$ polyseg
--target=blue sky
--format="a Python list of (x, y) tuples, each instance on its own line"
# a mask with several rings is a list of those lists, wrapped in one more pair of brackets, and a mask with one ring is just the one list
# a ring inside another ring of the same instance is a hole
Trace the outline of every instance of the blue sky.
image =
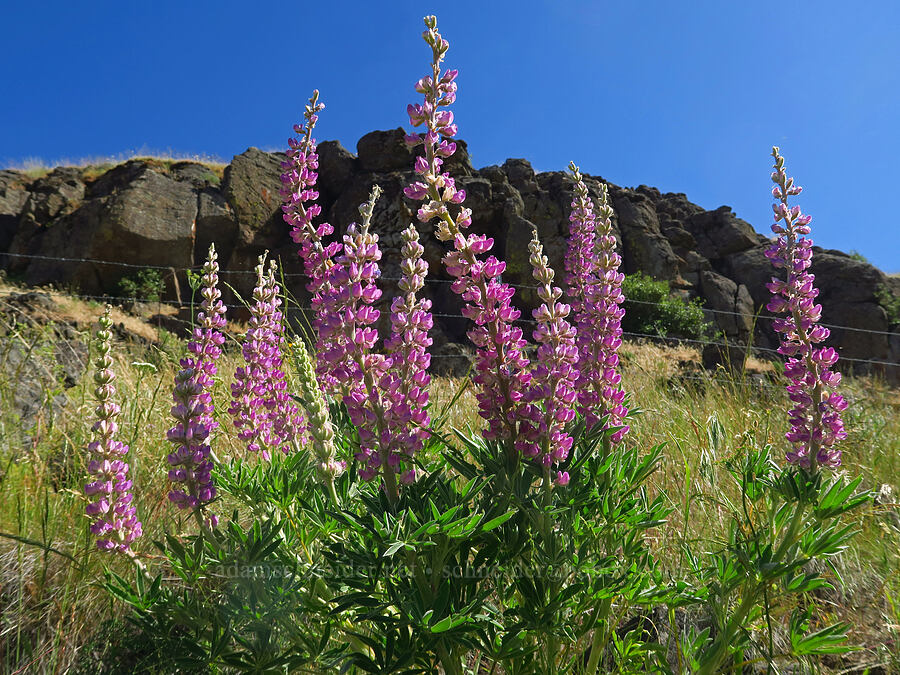
[(421, 38), (422, 16), (434, 12), (451, 46), (447, 64), (460, 70), (456, 118), (477, 167), (525, 156), (540, 170), (564, 169), (572, 159), (586, 171), (625, 186), (646, 184), (681, 193), (707, 209), (726, 204), (766, 234), (770, 223), (770, 147), (780, 144), (791, 174), (806, 188), (798, 203), (813, 216), (813, 238), (824, 247), (858, 251), (887, 272), (900, 272), (900, 228), (895, 214), (878, 203), (897, 194), (900, 175), (900, 2), (862, 2), (853, 10), (839, 2), (621, 2), (562, 0), (488, 0), (430, 3), (395, 0), (356, 2), (183, 2), (47, 2), (2, 4), (0, 33), (5, 55), (0, 64), (0, 166), (20, 165), (35, 157), (50, 162), (150, 151), (229, 158), (250, 146), (282, 148), (312, 89), (318, 87), (327, 106), (319, 125), (318, 140), (337, 139), (352, 151), (364, 132), (406, 125), (405, 104), (418, 98), (411, 85), (427, 71), (429, 52)]

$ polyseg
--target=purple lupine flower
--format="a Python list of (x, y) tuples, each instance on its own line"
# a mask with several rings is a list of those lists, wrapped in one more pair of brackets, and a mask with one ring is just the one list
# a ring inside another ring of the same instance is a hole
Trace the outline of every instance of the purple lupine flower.
[(97, 347), (98, 355), (95, 361), (96, 371), (94, 375), (97, 420), (92, 427), (95, 439), (87, 446), (91, 457), (87, 469), (94, 479), (85, 486), (85, 494), (91, 499), (84, 512), (93, 520), (89, 530), (97, 537), (96, 545), (100, 550), (130, 554), (130, 546), (142, 533), (142, 526), (136, 515), (132, 491), (132, 481), (128, 479), (129, 466), (123, 459), (129, 450), (128, 446), (114, 438), (118, 429), (116, 419), (120, 412), (120, 407), (114, 400), (116, 392), (114, 384), (115, 375), (112, 369), (111, 346), (111, 308), (108, 304), (104, 314), (99, 320), (100, 328), (97, 333)]
[[(523, 456), (537, 459), (544, 467), (548, 477), (552, 465), (562, 462), (567, 458), (574, 440), (564, 428), (575, 416), (578, 351), (576, 347), (576, 330), (567, 320), (571, 307), (559, 301), (563, 290), (553, 285), (554, 276), (535, 230), (529, 247), (533, 276), (539, 284), (537, 293), (543, 304), (532, 312), (537, 325), (533, 335), (538, 347), (527, 400), (532, 406), (532, 419), (522, 422), (520, 438), (516, 442), (516, 446)], [(568, 484), (568, 473), (558, 472), (557, 483), (562, 486)]]
[(579, 358), (577, 365), (579, 374), (575, 387), (578, 398), (577, 410), (584, 416), (588, 429), (596, 426), (603, 418), (607, 418), (606, 427), (620, 427), (610, 437), (611, 442), (618, 443), (630, 428), (622, 423), (627, 415), (625, 394), (617, 368), (619, 361), (617, 352), (621, 344), (624, 295), (621, 290), (624, 275), (618, 271), (622, 259), (615, 251), (616, 241), (611, 224), (612, 210), (608, 203), (607, 185), (600, 184), (601, 196), (597, 214), (594, 213), (594, 205), (577, 166), (571, 162), (570, 167), (576, 184), (570, 219), (570, 236), (565, 261), (567, 289), (574, 310)]
[[(418, 231), (411, 224), (402, 234), (400, 290), (404, 293), (393, 298), (391, 309), (391, 335), (385, 343), (385, 349), (391, 357), (393, 365), (380, 382), (386, 403), (386, 425), (390, 432), (391, 452), (410, 457), (420, 450), (428, 434), (430, 419), (426, 407), (429, 399), (428, 388), (430, 377), (427, 372), (431, 359), (428, 349), (433, 343), (427, 332), (432, 328), (431, 300), (416, 297), (424, 286), (428, 265), (423, 258), (424, 248), (419, 242)], [(415, 478), (414, 467), (401, 472), (401, 482), (410, 484)]]
[(392, 360), (373, 350), (379, 334), (374, 326), (381, 314), (373, 305), (383, 295), (375, 283), (380, 274), (378, 263), (381, 258), (377, 235), (369, 229), (376, 201), (382, 190), (375, 185), (368, 201), (360, 206), (361, 224), (352, 223), (343, 238), (343, 254), (336, 259), (331, 296), (327, 298), (330, 309), (320, 328), (320, 339), (328, 347), (319, 353), (319, 359), (328, 362), (328, 369), (344, 394), (343, 399), (352, 422), (359, 430), (360, 447), (355, 458), (364, 465), (359, 472), (362, 479), (371, 480), (383, 469), (386, 482), (395, 484), (394, 474), (400, 470), (400, 456), (390, 451), (390, 434), (385, 421), (385, 404), (378, 386), (392, 365)]
[[(286, 161), (281, 163), (285, 172), (281, 175), (284, 220), (291, 226), (291, 236), (294, 242), (300, 245), (299, 254), (304, 264), (304, 270), (309, 279), (306, 286), (311, 294), (311, 303), (314, 313), (312, 324), (317, 336), (330, 311), (328, 300), (331, 289), (330, 275), (333, 271), (334, 258), (341, 250), (341, 242), (325, 243), (324, 238), (334, 233), (334, 227), (326, 222), (314, 225), (312, 220), (321, 214), (321, 207), (315, 203), (320, 194), (315, 190), (317, 178), (318, 158), (315, 139), (311, 135), (318, 118), (318, 114), (325, 106), (317, 101), (319, 92), (315, 90), (306, 107), (304, 114), (306, 124), (295, 125), (294, 129), (300, 138), (290, 138)], [(320, 359), (317, 365), (322, 383), (328, 390), (335, 391), (336, 381), (328, 370), (329, 362)], [(318, 351), (324, 350), (325, 344), (319, 339)]]
[(264, 273), (266, 254), (262, 254), (256, 267), (257, 284), (254, 290), (250, 326), (242, 346), (242, 353), (247, 365), (237, 368), (232, 386), (232, 403), (229, 409), (240, 438), (251, 452), (262, 452), (264, 458), (269, 459), (269, 450), (280, 448), (285, 453), (289, 452), (292, 442), (301, 440), (303, 432), (303, 421), (299, 410), (287, 393), (281, 349), (283, 343), (280, 290), (275, 280), (275, 262), (270, 260), (268, 274)]
[(778, 201), (773, 206), (775, 221), (771, 229), (778, 237), (765, 253), (776, 268), (786, 270), (786, 279), (773, 278), (767, 286), (773, 295), (766, 308), (771, 312), (787, 314), (787, 319), (773, 319), (773, 328), (784, 336), (778, 352), (788, 357), (784, 371), (790, 382), (787, 387), (788, 395), (794, 406), (789, 413), (790, 431), (785, 435), (793, 447), (786, 455), (787, 461), (813, 471), (819, 466), (835, 467), (841, 464), (841, 451), (835, 448), (836, 443), (846, 437), (840, 413), (847, 408), (847, 401), (835, 391), (841, 380), (841, 374), (830, 369), (839, 358), (834, 348), (814, 346), (829, 338), (830, 330), (818, 324), (822, 309), (815, 301), (819, 291), (814, 285), (814, 275), (808, 272), (811, 263), (813, 242), (809, 237), (811, 216), (801, 214), (800, 206), (788, 207), (788, 197), (799, 194), (802, 190), (786, 172), (778, 147), (773, 147), (774, 170), (771, 177), (775, 185), (771, 193)]
[[(211, 244), (201, 279), (201, 307), (188, 349), (192, 355), (179, 361), (182, 369), (175, 377), (173, 416), (177, 423), (169, 431), (166, 438), (176, 446), (166, 459), (171, 467), (168, 473), (170, 481), (184, 487), (173, 486), (168, 498), (181, 509), (200, 508), (214, 499), (216, 492), (211, 475), (213, 466), (208, 438), (217, 425), (213, 418), (212, 387), (217, 370), (216, 362), (221, 353), (225, 337), (222, 331), (225, 326), (225, 310), (218, 287), (218, 267), (216, 249)], [(209, 523), (215, 527), (217, 521), (216, 516), (210, 516)]]
[(463, 204), (466, 191), (457, 189), (453, 178), (441, 169), (444, 159), (454, 155), (456, 144), (450, 140), (457, 132), (452, 113), (445, 108), (455, 101), (457, 70), (448, 70), (441, 74), (441, 63), (450, 45), (437, 30), (436, 17), (430, 16), (425, 19), (427, 30), (422, 34), (433, 53), (432, 74), (416, 82), (415, 90), (425, 95), (423, 104), (409, 104), (407, 111), (413, 127), (425, 125), (428, 129), (424, 134), (414, 133), (405, 137), (410, 146), (424, 145), (424, 156), (417, 159), (414, 167), (419, 178), (403, 191), (411, 199), (424, 202), (418, 211), (418, 219), (425, 224), (437, 219), (436, 236), (443, 241), (452, 241), (454, 249), (443, 258), (447, 271), (456, 279), (450, 287), (467, 302), (462, 312), (476, 324), (468, 334), (477, 349), (476, 375), (473, 379), (478, 387), (479, 414), (489, 423), (484, 437), (506, 441), (510, 448), (517, 435), (517, 424), (528, 409), (522, 402), (530, 380), (521, 329), (513, 325), (521, 313), (510, 304), (515, 290), (500, 280), (506, 264), (490, 255), (484, 261), (478, 258), (493, 247), (493, 239), (463, 232), (471, 223), (471, 210), (463, 207), (453, 217), (448, 206)]

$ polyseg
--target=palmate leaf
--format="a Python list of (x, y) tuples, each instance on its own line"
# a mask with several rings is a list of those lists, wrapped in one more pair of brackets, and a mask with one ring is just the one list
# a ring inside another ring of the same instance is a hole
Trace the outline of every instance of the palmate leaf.
[(820, 498), (814, 510), (814, 514), (816, 518), (823, 520), (841, 515), (873, 499), (872, 491), (864, 491), (858, 494), (853, 494), (863, 479), (859, 477), (845, 485), (841, 478), (837, 478), (826, 488), (824, 493)]
[(841, 622), (804, 635), (795, 634), (792, 629), (791, 638), (791, 644), (792, 654), (796, 656), (806, 656), (830, 654), (839, 654), (857, 650), (858, 647), (846, 644), (847, 634), (851, 624)]

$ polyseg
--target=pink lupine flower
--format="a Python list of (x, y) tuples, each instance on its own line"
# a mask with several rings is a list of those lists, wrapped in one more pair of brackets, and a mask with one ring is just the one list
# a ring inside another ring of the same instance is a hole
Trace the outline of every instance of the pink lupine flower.
[(835, 349), (815, 346), (828, 338), (831, 331), (818, 324), (822, 309), (815, 301), (819, 291), (814, 285), (814, 275), (808, 272), (812, 256), (812, 240), (806, 237), (810, 232), (811, 216), (801, 214), (799, 206), (788, 207), (788, 197), (799, 194), (802, 190), (786, 173), (783, 159), (777, 147), (773, 147), (774, 171), (771, 176), (775, 186), (771, 194), (779, 201), (773, 205), (775, 220), (771, 230), (778, 236), (766, 253), (776, 268), (786, 270), (786, 279), (773, 278), (767, 286), (773, 295), (767, 307), (771, 312), (787, 314), (787, 318), (773, 320), (773, 328), (784, 336), (778, 352), (788, 357), (785, 367), (785, 374), (791, 383), (786, 388), (794, 407), (789, 411), (790, 431), (785, 435), (793, 448), (785, 455), (788, 462), (815, 471), (818, 466), (837, 467), (841, 461), (841, 451), (835, 448), (836, 443), (847, 437), (840, 414), (848, 404), (836, 391), (841, 379), (840, 373), (830, 370), (839, 358)]
[[(341, 250), (341, 242), (325, 243), (324, 238), (334, 233), (334, 227), (327, 223), (313, 224), (313, 220), (321, 214), (321, 207), (314, 202), (320, 197), (316, 190), (318, 159), (315, 140), (311, 135), (318, 118), (318, 114), (325, 106), (318, 102), (319, 92), (315, 90), (307, 105), (304, 114), (306, 124), (295, 125), (294, 129), (300, 138), (290, 138), (286, 161), (281, 164), (285, 172), (281, 175), (284, 220), (291, 226), (291, 236), (294, 242), (300, 245), (299, 254), (304, 264), (304, 270), (309, 279), (306, 286), (311, 294), (311, 303), (314, 313), (312, 324), (317, 336), (330, 311), (328, 296), (331, 291), (330, 275), (333, 271), (334, 258)], [(326, 389), (335, 391), (336, 381), (328, 370), (329, 362), (320, 359), (318, 363), (320, 380)], [(320, 339), (317, 346), (320, 352), (326, 346)]]
[[(537, 325), (532, 336), (538, 344), (531, 384), (526, 397), (530, 405), (530, 419), (522, 422), (520, 437), (516, 442), (516, 447), (525, 457), (534, 458), (544, 466), (548, 477), (552, 465), (565, 461), (573, 444), (573, 439), (564, 428), (575, 416), (578, 351), (576, 347), (576, 330), (567, 320), (571, 307), (559, 301), (563, 290), (553, 285), (554, 271), (550, 268), (535, 229), (529, 248), (533, 275), (539, 284), (537, 293), (543, 304), (532, 312)], [(559, 471), (556, 482), (562, 486), (568, 483), (568, 474)]]
[(463, 204), (466, 191), (457, 189), (453, 178), (446, 172), (441, 172), (444, 158), (451, 157), (457, 146), (450, 139), (458, 132), (451, 113), (442, 109), (455, 101), (457, 70), (447, 70), (441, 75), (441, 63), (450, 45), (437, 30), (436, 17), (430, 16), (425, 19), (427, 29), (422, 35), (432, 49), (432, 74), (421, 79), (415, 85), (416, 91), (425, 95), (423, 104), (410, 104), (407, 110), (413, 127), (425, 126), (427, 131), (406, 136), (410, 146), (424, 145), (424, 156), (416, 161), (415, 170), (419, 178), (404, 190), (407, 197), (423, 203), (418, 211), (418, 219), (425, 224), (437, 219), (436, 236), (443, 241), (452, 241), (455, 248), (444, 257), (445, 268), (456, 279), (450, 287), (467, 302), (462, 312), (475, 324), (468, 334), (477, 349), (476, 373), (474, 381), (478, 387), (479, 414), (489, 423), (484, 437), (506, 441), (509, 449), (517, 436), (517, 425), (523, 414), (523, 400), (530, 378), (521, 329), (512, 325), (521, 315), (510, 303), (515, 291), (499, 279), (506, 265), (492, 256), (482, 259), (478, 258), (493, 247), (493, 239), (463, 232), (471, 223), (471, 211), (463, 206), (452, 216), (449, 207)]
[(242, 346), (242, 353), (247, 366), (237, 367), (232, 388), (232, 403), (229, 410), (240, 439), (244, 441), (251, 452), (261, 452), (267, 460), (271, 449), (280, 449), (287, 454), (293, 441), (301, 441), (303, 431), (303, 420), (299, 410), (286, 391), (286, 383), (282, 365), (282, 314), (278, 309), (281, 304), (280, 289), (275, 280), (275, 262), (270, 260), (268, 272), (264, 273), (266, 254), (263, 254), (256, 268), (257, 284), (253, 293), (250, 326)]
[[(173, 486), (168, 498), (181, 509), (200, 508), (214, 499), (216, 492), (211, 475), (213, 465), (208, 438), (217, 425), (212, 416), (213, 408), (211, 393), (213, 379), (217, 372), (216, 362), (224, 342), (225, 310), (218, 287), (218, 269), (216, 249), (211, 244), (201, 279), (201, 307), (188, 349), (192, 355), (179, 361), (182, 369), (175, 377), (173, 416), (177, 423), (169, 431), (167, 437), (176, 447), (166, 459), (171, 467), (168, 473), (170, 481), (184, 488)], [(214, 526), (217, 522), (216, 516), (210, 516), (209, 523)]]
[[(424, 441), (427, 437), (430, 418), (427, 412), (429, 376), (427, 372), (431, 359), (428, 349), (433, 343), (427, 332), (433, 327), (430, 300), (416, 297), (424, 285), (429, 264), (423, 259), (424, 247), (420, 244), (416, 228), (411, 224), (402, 234), (400, 291), (404, 294), (394, 298), (391, 307), (391, 335), (385, 343), (385, 349), (390, 356), (393, 364), (380, 383), (386, 403), (386, 425), (390, 432), (391, 452), (411, 457), (421, 449)], [(410, 469), (401, 475), (401, 483), (411, 483), (415, 478), (414, 470)]]
[(611, 223), (612, 209), (609, 205), (606, 184), (600, 184), (601, 198), (596, 216), (593, 203), (577, 166), (571, 162), (570, 167), (576, 184), (570, 219), (570, 238), (565, 260), (567, 290), (574, 311), (579, 359), (577, 365), (579, 374), (575, 387), (578, 398), (577, 410), (584, 416), (588, 429), (596, 426), (603, 418), (607, 419), (605, 428), (620, 427), (609, 437), (613, 443), (618, 443), (630, 428), (622, 424), (627, 414), (625, 394), (617, 368), (619, 360), (617, 353), (622, 341), (621, 321), (625, 310), (620, 306), (624, 299), (621, 288), (625, 276), (618, 271), (622, 260), (615, 250), (616, 242)]
[(120, 407), (114, 400), (116, 392), (114, 384), (115, 375), (112, 369), (111, 346), (111, 307), (107, 305), (104, 315), (99, 320), (100, 328), (97, 333), (97, 345), (98, 355), (95, 361), (96, 371), (94, 375), (97, 421), (93, 424), (94, 440), (87, 445), (91, 457), (87, 469), (94, 479), (85, 486), (85, 494), (91, 499), (84, 512), (93, 520), (89, 530), (97, 537), (96, 545), (100, 550), (130, 554), (130, 546), (142, 533), (142, 526), (136, 515), (132, 491), (132, 481), (128, 479), (129, 466), (123, 459), (129, 450), (128, 446), (114, 438), (118, 429), (116, 419), (120, 413)]
[(361, 224), (351, 223), (343, 239), (343, 254), (336, 259), (333, 274), (333, 290), (327, 299), (330, 310), (320, 327), (320, 339), (328, 347), (319, 353), (319, 359), (328, 362), (328, 369), (344, 394), (343, 399), (352, 422), (358, 428), (360, 447), (355, 458), (363, 465), (358, 474), (365, 480), (372, 480), (383, 470), (388, 492), (393, 497), (396, 490), (396, 475), (401, 469), (400, 455), (391, 452), (391, 434), (386, 422), (387, 404), (378, 385), (387, 377), (393, 360), (373, 351), (379, 334), (374, 326), (381, 314), (373, 305), (383, 294), (375, 283), (380, 275), (378, 263), (381, 258), (377, 235), (369, 229), (376, 201), (382, 190), (374, 185), (369, 200), (360, 206)]

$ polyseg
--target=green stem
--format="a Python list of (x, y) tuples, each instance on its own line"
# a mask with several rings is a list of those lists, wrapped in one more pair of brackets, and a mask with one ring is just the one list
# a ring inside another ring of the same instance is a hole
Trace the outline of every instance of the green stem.
[(457, 658), (453, 656), (450, 649), (449, 651), (442, 640), (438, 642), (437, 650), (440, 660), (446, 674), (449, 675), (463, 675)]
[(602, 630), (598, 625), (594, 630), (591, 646), (589, 659), (585, 669), (585, 675), (595, 675), (599, 664), (602, 646), (605, 642), (605, 626)]
[(326, 486), (328, 490), (329, 495), (335, 506), (339, 506), (340, 504), (336, 490), (333, 476), (329, 474), (326, 481)]
[(125, 552), (126, 557), (133, 563), (140, 574), (148, 581), (153, 581), (153, 577), (152, 577), (143, 563), (131, 549), (127, 549)]
[(746, 595), (738, 609), (715, 640), (706, 658), (694, 675), (713, 675), (718, 672), (719, 666), (727, 657), (729, 648), (737, 629), (743, 624), (752, 608), (756, 603), (762, 585), (758, 583), (753, 592)]
[(789, 547), (796, 543), (798, 532), (802, 523), (805, 512), (804, 505), (802, 502), (797, 504), (795, 513), (791, 521), (787, 532), (782, 542), (774, 554), (773, 561), (779, 561), (787, 551)]

